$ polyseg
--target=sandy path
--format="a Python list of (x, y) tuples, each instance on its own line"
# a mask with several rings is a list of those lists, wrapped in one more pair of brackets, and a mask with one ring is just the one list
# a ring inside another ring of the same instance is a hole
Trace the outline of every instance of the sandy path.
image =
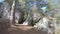
[(21, 25), (14, 27), (9, 27), (9, 21), (7, 20), (0, 20), (0, 34), (47, 34), (47, 33), (40, 30), (36, 31), (36, 29), (35, 29), (30, 26), (25, 26)]

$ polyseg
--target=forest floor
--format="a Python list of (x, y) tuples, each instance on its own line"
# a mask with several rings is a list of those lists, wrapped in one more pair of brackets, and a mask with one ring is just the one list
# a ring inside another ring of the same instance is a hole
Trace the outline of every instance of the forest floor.
[(17, 26), (17, 25), (13, 27), (9, 27), (9, 20), (4, 20), (6, 19), (1, 20), (0, 18), (0, 34), (48, 34), (46, 32), (39, 30), (36, 29), (31, 26), (27, 26), (21, 25)]

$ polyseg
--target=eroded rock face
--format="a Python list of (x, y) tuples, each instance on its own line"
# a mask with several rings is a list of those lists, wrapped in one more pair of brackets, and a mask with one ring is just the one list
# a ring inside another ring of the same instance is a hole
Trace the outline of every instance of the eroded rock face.
[(28, 25), (32, 26), (32, 24), (31, 24), (33, 20), (32, 16), (30, 15), (32, 14), (28, 14), (27, 18), (26, 19), (23, 23), (24, 25)]
[(51, 31), (49, 28), (49, 26), (51, 22), (48, 21), (50, 20), (46, 17), (42, 17), (44, 18), (42, 19), (37, 23), (36, 24), (34, 27), (37, 27), (39, 29), (47, 32), (50, 33)]
[(40, 14), (37, 10), (36, 12), (33, 12), (33, 22), (34, 26), (37, 22), (39, 22), (42, 17), (41, 12)]
[(41, 19), (38, 23), (36, 23), (37, 28), (38, 26), (42, 27), (41, 26), (45, 28), (48, 26), (48, 22), (49, 20), (48, 19), (44, 17), (45, 18)]
[(22, 11), (20, 10), (15, 10), (15, 22), (19, 24), (22, 24), (23, 22), (24, 15)]
[(3, 12), (3, 17), (7, 19), (9, 19), (10, 13), (10, 8), (11, 8), (7, 2), (4, 2), (1, 7), (1, 11)]
[(33, 16), (28, 15), (26, 21), (22, 24), (28, 25), (32, 25), (30, 24), (35, 25), (41, 18), (42, 17), (40, 13), (36, 12), (33, 12), (31, 15)]

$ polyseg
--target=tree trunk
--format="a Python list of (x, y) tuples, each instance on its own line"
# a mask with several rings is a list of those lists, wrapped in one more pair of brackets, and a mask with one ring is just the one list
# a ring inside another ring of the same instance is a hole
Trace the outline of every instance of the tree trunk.
[(14, 24), (13, 22), (14, 20), (15, 15), (14, 17), (15, 11), (14, 12), (15, 4), (15, 0), (14, 0), (12, 6), (11, 12), (10, 21), (10, 26)]

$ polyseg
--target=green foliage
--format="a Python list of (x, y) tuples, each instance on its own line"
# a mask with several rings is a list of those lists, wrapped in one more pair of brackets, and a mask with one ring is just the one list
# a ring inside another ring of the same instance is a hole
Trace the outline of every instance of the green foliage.
[(4, 0), (7, 2), (11, 5), (13, 2), (13, 0)]
[[(34, 13), (36, 11), (44, 16), (47, 16), (47, 14), (42, 11), (44, 10), (41, 10), (41, 5), (36, 4), (34, 5), (33, 5), (32, 9), (30, 9), (28, 1), (30, 0), (15, 0), (15, 1), (19, 3), (19, 7), (18, 5), (19, 9), (21, 9), (27, 16), (26, 11), (28, 12), (29, 10), (31, 14), (34, 10)], [(60, 0), (56, 0), (58, 1), (58, 4), (54, 4), (55, 2), (55, 0), (49, 0), (49, 2), (45, 5), (47, 6), (46, 11), (52, 12), (50, 13), (56, 17), (56, 18), (60, 19), (60, 16), (55, 16), (56, 12), (55, 13), (54, 9), (59, 8), (60, 4), (59, 5), (60, 1), (59, 3)], [(4, 0), (7, 2), (11, 5), (13, 1), (13, 0)], [(52, 21), (54, 20), (49, 19)], [(45, 0), (40, 0), (43, 1)], [(34, 1), (35, 1), (36, 0), (34, 0)]]

